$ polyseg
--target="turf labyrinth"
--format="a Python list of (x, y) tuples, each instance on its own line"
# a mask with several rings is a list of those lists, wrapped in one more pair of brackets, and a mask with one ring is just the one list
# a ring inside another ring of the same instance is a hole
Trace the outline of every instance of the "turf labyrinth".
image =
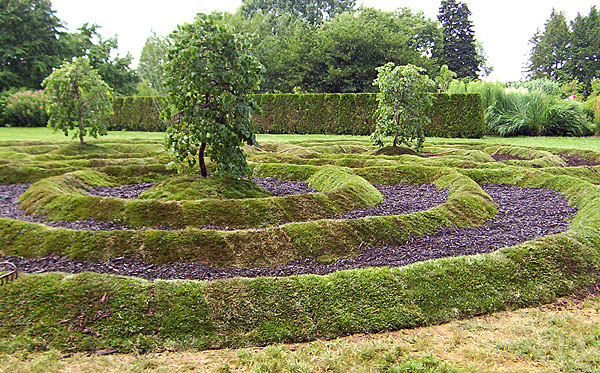
[(228, 180), (206, 187), (193, 177), (177, 177), (167, 167), (168, 160), (157, 140), (137, 140), (126, 143), (99, 141), (82, 149), (70, 144), (16, 143), (0, 145), (0, 260), (16, 264), (22, 272), (18, 279), (0, 287), (1, 350), (57, 348), (71, 352), (115, 347), (118, 351), (234, 347), (300, 341), (432, 324), (489, 312), (546, 303), (596, 281), (600, 262), (600, 153), (478, 144), (447, 144), (425, 147), (426, 157), (410, 155), (390, 156), (374, 155), (376, 149), (364, 141), (347, 139), (261, 144), (260, 148), (247, 148), (257, 187), (251, 191)]

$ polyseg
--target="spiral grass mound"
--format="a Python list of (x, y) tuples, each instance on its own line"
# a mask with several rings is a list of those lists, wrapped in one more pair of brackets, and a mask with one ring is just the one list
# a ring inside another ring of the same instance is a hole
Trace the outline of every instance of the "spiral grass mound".
[[(374, 154), (376, 149), (358, 137), (333, 142), (309, 140), (290, 143), (268, 143), (247, 150), (255, 177), (304, 182), (319, 192), (282, 196), (220, 196), (195, 194), (179, 199), (176, 195), (177, 177), (168, 170), (160, 142), (141, 141), (125, 144), (101, 140), (86, 150), (63, 144), (9, 144), (0, 147), (2, 185), (30, 183), (19, 202), (25, 213), (43, 215), (48, 223), (0, 218), (1, 257), (43, 261), (49, 257), (85, 264), (117, 263), (121, 260), (178, 268), (186, 264), (238, 270), (246, 276), (213, 281), (179, 280), (144, 280), (137, 276), (94, 273), (21, 273), (18, 279), (0, 288), (0, 345), (3, 350), (56, 348), (67, 351), (86, 351), (111, 347), (120, 351), (233, 347), (329, 338), (360, 332), (375, 332), (432, 324), (479, 314), (549, 302), (596, 281), (600, 262), (600, 173), (600, 153), (564, 150), (449, 143), (425, 147), (426, 156)], [(338, 267), (370, 252), (381, 253), (432, 235), (481, 227), (496, 217), (500, 207), (486, 191), (488, 184), (509, 184), (516, 188), (543, 188), (561, 193), (576, 210), (567, 229), (494, 250), (478, 251), (477, 244), (462, 252), (448, 247), (451, 256), (400, 266), (360, 267), (323, 274), (247, 278), (254, 269), (290, 266), (310, 260)], [(358, 209), (373, 209), (387, 202), (376, 185), (429, 184), (446, 191), (446, 201), (427, 209), (407, 214), (343, 217)], [(94, 188), (147, 182), (170, 190), (147, 194), (148, 198), (120, 198), (91, 195)], [(117, 222), (125, 229), (91, 231), (50, 227), (50, 221), (84, 219)], [(573, 157), (586, 164), (577, 168)]]

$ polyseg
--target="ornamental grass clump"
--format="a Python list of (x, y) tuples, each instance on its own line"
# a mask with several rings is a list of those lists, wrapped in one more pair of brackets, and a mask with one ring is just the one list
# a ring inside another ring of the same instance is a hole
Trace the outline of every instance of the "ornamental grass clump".
[(576, 101), (569, 101), (548, 94), (543, 90), (533, 89), (529, 90), (523, 87), (505, 89), (504, 94), (498, 96), (497, 101), (486, 110), (485, 120), (488, 133), (505, 137), (522, 135), (529, 136), (585, 136), (593, 133), (593, 128), (585, 113), (583, 104)]

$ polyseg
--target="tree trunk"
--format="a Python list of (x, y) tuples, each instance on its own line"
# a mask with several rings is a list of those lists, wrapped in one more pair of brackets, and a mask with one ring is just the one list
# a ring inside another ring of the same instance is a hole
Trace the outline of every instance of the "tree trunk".
[(76, 82), (74, 84), (78, 105), (78, 116), (79, 132), (79, 136), (80, 144), (84, 146), (84, 138), (83, 134), (84, 132), (84, 128), (82, 118), (82, 110), (81, 103), (78, 86)]
[(399, 132), (396, 132), (393, 142), (393, 147), (396, 147), (397, 145), (397, 141), (399, 136)]
[(206, 168), (204, 157), (206, 146), (206, 142), (202, 142), (201, 145), (198, 156), (199, 163), (202, 177), (207, 177), (208, 175)]

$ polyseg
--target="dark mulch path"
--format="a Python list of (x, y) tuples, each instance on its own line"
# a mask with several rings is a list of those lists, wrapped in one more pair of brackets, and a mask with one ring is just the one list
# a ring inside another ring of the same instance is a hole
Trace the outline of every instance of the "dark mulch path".
[(292, 181), (288, 181), (274, 178), (253, 178), (253, 182), (267, 190), (274, 196), (296, 195), (300, 194), (320, 192), (317, 190), (309, 187), (307, 182)]
[(50, 227), (63, 228), (77, 230), (92, 230), (96, 231), (103, 230), (124, 230), (131, 229), (114, 221), (101, 221), (94, 219), (86, 219), (78, 221), (54, 221), (50, 220), (46, 221), (44, 216), (34, 214), (30, 215), (25, 214), (25, 212), (19, 208), (20, 203), (18, 199), (32, 184), (13, 184), (11, 185), (0, 185), (0, 217), (15, 219), (31, 222), (42, 223)]
[(432, 208), (447, 201), (447, 190), (442, 189), (438, 189), (435, 185), (431, 184), (413, 185), (404, 184), (392, 185), (382, 185), (374, 184), (375, 188), (379, 190), (383, 195), (384, 199), (380, 204), (351, 211), (344, 214), (340, 214), (329, 217), (331, 219), (354, 219), (369, 216), (385, 216), (405, 214)]
[(94, 188), (90, 191), (90, 195), (96, 196), (107, 197), (114, 197), (126, 199), (131, 199), (138, 198), (141, 193), (152, 187), (156, 183), (139, 183), (135, 184), (130, 184), (120, 185), (113, 187), (103, 186), (99, 186)]
[[(379, 185), (374, 185), (384, 195), (384, 201), (375, 207), (370, 207), (354, 210), (342, 215), (336, 215), (329, 218), (333, 219), (352, 219), (370, 216), (380, 216), (402, 214), (428, 209), (446, 201), (447, 197), (447, 191), (438, 189), (432, 184), (416, 185), (405, 185), (401, 184), (393, 186)], [(140, 228), (129, 227), (112, 221), (102, 221), (91, 218), (78, 221), (57, 221), (45, 220), (45, 216), (37, 215), (27, 215), (19, 207), (18, 197), (32, 184), (14, 184), (12, 185), (0, 185), (0, 217), (16, 219), (40, 223), (50, 226), (78, 230), (140, 230)], [(279, 196), (314, 192), (318, 190), (309, 188), (307, 183), (286, 181), (271, 178), (257, 179), (259, 185), (270, 191), (273, 195)], [(114, 187), (99, 187), (104, 196), (118, 197), (123, 196), (137, 196), (150, 187), (148, 182), (144, 184), (133, 184)], [(197, 227), (203, 229), (228, 230), (245, 229), (241, 228), (208, 225)], [(167, 227), (154, 227), (145, 229), (173, 230)]]
[(117, 258), (101, 263), (79, 263), (60, 256), (55, 256), (36, 259), (25, 259), (17, 257), (5, 257), (1, 260), (8, 260), (18, 265), (21, 271), (33, 273), (56, 271), (75, 273), (88, 271), (141, 277), (147, 279), (192, 279), (209, 280), (236, 277), (281, 276), (304, 274), (325, 274), (340, 270), (376, 266), (402, 266), (421, 261), (451, 256), (470, 255), (490, 252), (502, 247), (510, 246), (542, 236), (562, 232), (568, 229), (567, 219), (576, 214), (576, 208), (569, 207), (565, 197), (557, 193), (543, 188), (523, 188), (510, 185), (487, 185), (483, 188), (491, 195), (499, 206), (497, 216), (478, 228), (442, 228), (436, 234), (423, 237), (413, 237), (404, 245), (372, 248), (368, 247), (362, 250), (357, 257), (338, 260), (326, 265), (311, 258), (292, 261), (284, 265), (259, 268), (219, 268), (193, 263), (175, 263), (163, 265), (148, 264), (136, 259), (128, 258)]
[(496, 154), (492, 154), (491, 157), (496, 161), (519, 160), (531, 160), (531, 159), (514, 155), (513, 155), (506, 153), (498, 153)]
[(588, 166), (596, 166), (600, 165), (600, 161), (591, 160), (580, 157), (579, 156), (562, 153), (563, 154), (558, 154), (565, 160), (569, 167)]

